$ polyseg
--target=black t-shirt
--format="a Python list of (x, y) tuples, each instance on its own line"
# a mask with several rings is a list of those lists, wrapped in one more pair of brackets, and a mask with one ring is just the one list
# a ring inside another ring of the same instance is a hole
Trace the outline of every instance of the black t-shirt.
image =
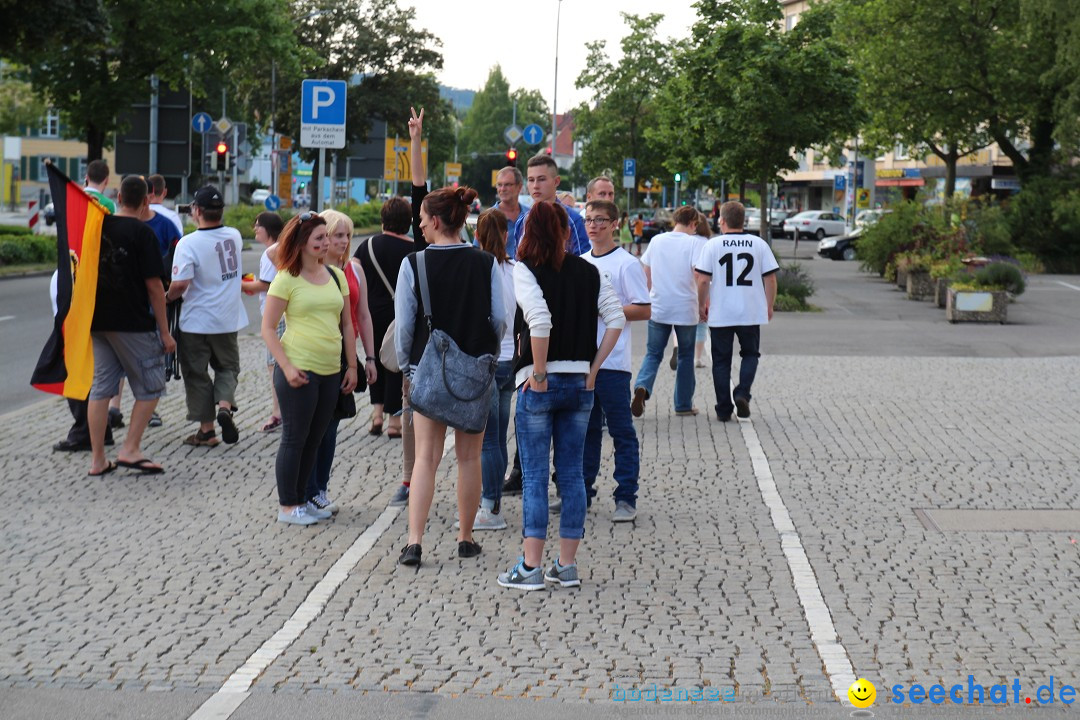
[(374, 315), (394, 317), (394, 301), (371, 261), (368, 248), (369, 243), (389, 284), (395, 289), (402, 260), (416, 249), (415, 243), (381, 233), (361, 242), (353, 256), (359, 260), (365, 274), (369, 310)]
[(107, 215), (103, 222), (96, 301), (91, 330), (97, 331), (139, 332), (154, 331), (157, 326), (152, 310), (145, 281), (150, 278), (162, 278), (165, 272), (157, 237), (150, 227), (136, 218)]

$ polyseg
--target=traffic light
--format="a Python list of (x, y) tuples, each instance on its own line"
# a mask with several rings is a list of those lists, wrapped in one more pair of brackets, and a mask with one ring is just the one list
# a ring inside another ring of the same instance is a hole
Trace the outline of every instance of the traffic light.
[(223, 141), (219, 141), (215, 146), (216, 160), (216, 167), (217, 171), (223, 172), (228, 169), (228, 164), (229, 148), (227, 143)]
[(518, 155), (516, 148), (512, 147), (506, 151), (506, 166), (516, 166), (516, 162)]
[(681, 182), (682, 178), (682, 174), (677, 172), (674, 176), (674, 181), (677, 183)]

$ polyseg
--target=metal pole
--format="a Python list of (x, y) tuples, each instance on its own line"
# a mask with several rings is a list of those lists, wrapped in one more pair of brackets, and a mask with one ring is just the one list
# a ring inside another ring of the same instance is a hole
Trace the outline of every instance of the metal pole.
[(278, 184), (280, 160), (278, 156), (278, 145), (275, 126), (276, 114), (276, 60), (272, 60), (271, 108), (271, 113), (269, 127), (271, 138), (271, 163), (272, 167), (271, 178), (271, 187), (270, 191), (272, 195), (278, 195)]
[(157, 74), (153, 74), (150, 79), (151, 89), (151, 96), (149, 116), (149, 147), (148, 174), (157, 174), (158, 162), (159, 107), (159, 82)]
[(316, 196), (314, 199), (316, 212), (321, 212), (323, 208), (323, 200), (325, 188), (325, 148), (320, 147), (318, 153), (318, 163), (320, 175), (319, 180), (320, 181), (317, 185), (317, 191)]
[(559, 37), (559, 32), (561, 20), (561, 4), (562, 0), (558, 0), (555, 55), (554, 70), (555, 77), (553, 98), (552, 117), (551, 155), (554, 160), (555, 153), (555, 147), (557, 128), (557, 103), (558, 69)]
[(239, 204), (238, 181), (238, 126), (234, 124), (232, 130), (233, 139), (232, 142), (232, 173), (231, 184), (232, 204)]
[(680, 182), (676, 181), (674, 184), (674, 206), (677, 210), (679, 206), (679, 190)]

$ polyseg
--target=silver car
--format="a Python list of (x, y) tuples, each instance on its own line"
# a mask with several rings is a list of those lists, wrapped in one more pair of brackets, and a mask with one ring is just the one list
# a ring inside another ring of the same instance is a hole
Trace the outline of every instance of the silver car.
[(801, 237), (814, 237), (819, 240), (827, 236), (842, 235), (845, 231), (845, 223), (842, 216), (828, 211), (804, 211), (786, 219), (783, 226), (784, 233), (794, 238)]

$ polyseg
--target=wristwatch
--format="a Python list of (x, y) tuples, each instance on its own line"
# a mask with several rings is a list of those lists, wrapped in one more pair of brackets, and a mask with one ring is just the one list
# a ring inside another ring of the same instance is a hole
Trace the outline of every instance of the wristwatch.
[(537, 383), (542, 383), (546, 382), (547, 376), (547, 372), (539, 373), (534, 372), (532, 375), (533, 380)]

